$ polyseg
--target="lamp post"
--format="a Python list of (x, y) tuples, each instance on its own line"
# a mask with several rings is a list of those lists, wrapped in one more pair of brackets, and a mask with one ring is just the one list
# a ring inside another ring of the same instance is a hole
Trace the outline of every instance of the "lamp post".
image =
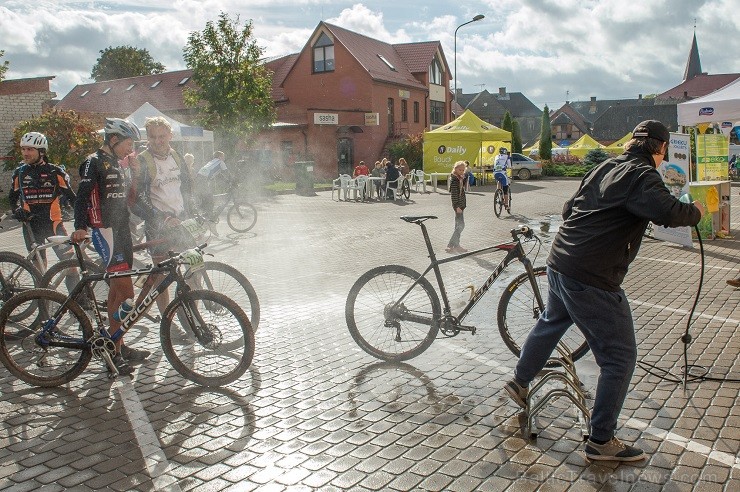
[(473, 22), (478, 21), (486, 17), (480, 13), (472, 18), (472, 20), (466, 22), (460, 25), (455, 29), (454, 34), (454, 91), (453, 100), (457, 103), (457, 85), (456, 64), (456, 41), (457, 31), (462, 27)]

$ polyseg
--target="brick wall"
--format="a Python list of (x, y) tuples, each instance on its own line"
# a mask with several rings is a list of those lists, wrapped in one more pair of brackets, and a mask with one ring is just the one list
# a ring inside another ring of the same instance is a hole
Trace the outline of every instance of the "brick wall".
[(12, 131), (19, 123), (41, 114), (48, 107), (51, 100), (56, 97), (56, 93), (50, 91), (50, 82), (53, 77), (40, 77), (36, 78), (8, 80), (0, 81), (0, 156), (6, 156), (12, 148)]

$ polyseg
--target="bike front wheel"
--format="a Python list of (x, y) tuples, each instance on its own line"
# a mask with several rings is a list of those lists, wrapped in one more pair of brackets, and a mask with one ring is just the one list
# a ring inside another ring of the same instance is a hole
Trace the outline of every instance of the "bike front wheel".
[[(508, 286), (501, 297), (498, 308), (498, 326), (500, 334), (504, 342), (511, 352), (518, 357), (521, 355), (521, 348), (545, 307), (540, 308), (535, 295), (532, 284), (527, 273), (523, 273), (514, 279)], [(581, 332), (576, 326), (567, 331), (561, 340), (572, 353), (573, 362), (579, 359), (588, 352), (589, 347)], [(546, 302), (549, 290), (546, 267), (536, 267), (534, 271), (535, 281), (543, 302)], [(548, 368), (556, 365), (548, 363)]]
[(203, 386), (222, 386), (238, 380), (250, 366), (255, 350), (254, 334), (248, 317), (234, 301), (220, 293), (203, 290), (191, 290), (180, 296), (175, 298), (165, 310), (160, 327), (160, 337), (164, 354), (176, 371), (186, 378)]
[[(367, 353), (382, 360), (393, 361), (408, 360), (424, 352), (433, 342), (439, 330), (441, 311), (439, 299), (431, 283), (417, 272), (407, 267), (396, 265), (376, 267), (362, 275), (351, 288), (346, 302), (345, 315), (350, 334), (359, 346)], [(410, 289), (405, 298), (400, 297)]]
[(259, 326), (260, 316), (260, 306), (257, 294), (253, 287), (246, 277), (234, 267), (224, 263), (212, 261), (206, 261), (203, 268), (192, 274), (192, 280), (187, 281), (196, 289), (203, 289), (222, 293), (237, 303), (248, 315), (255, 334)]
[[(13, 375), (28, 384), (41, 387), (56, 387), (70, 382), (82, 373), (90, 361), (92, 353), (87, 342), (93, 335), (93, 328), (83, 309), (76, 303), (63, 294), (49, 289), (34, 289), (20, 293), (5, 303), (0, 311), (0, 360)], [(11, 321), (15, 314), (27, 310), (29, 306), (38, 311), (41, 323), (31, 324), (24, 321)], [(65, 308), (56, 319), (50, 319), (64, 302), (67, 301)], [(49, 330), (41, 331), (48, 324), (52, 325)], [(64, 343), (64, 347), (56, 345)]]
[(227, 221), (230, 228), (236, 232), (243, 233), (252, 229), (256, 223), (257, 217), (257, 210), (252, 204), (245, 202), (240, 202), (234, 204), (229, 210), (227, 214)]
[[(58, 291), (69, 295), (81, 279), (79, 263), (77, 259), (67, 259), (59, 262), (51, 266), (43, 276), (41, 282), (41, 287)], [(104, 280), (90, 281), (83, 291), (79, 293), (75, 300), (84, 310), (93, 313), (93, 302), (96, 302), (101, 313), (107, 316), (107, 302), (109, 291), (109, 284)], [(103, 267), (88, 260), (83, 261), (85, 270), (89, 273), (96, 274), (104, 273)]]
[[(0, 302), (6, 302), (15, 295), (22, 292), (39, 287), (41, 284), (41, 274), (33, 264), (25, 258), (13, 252), (0, 252)], [(24, 320), (34, 313), (39, 311), (36, 307), (28, 303), (25, 310), (14, 312), (10, 321), (17, 321)]]
[(503, 192), (500, 188), (495, 191), (494, 198), (494, 210), (496, 217), (500, 217), (504, 207)]

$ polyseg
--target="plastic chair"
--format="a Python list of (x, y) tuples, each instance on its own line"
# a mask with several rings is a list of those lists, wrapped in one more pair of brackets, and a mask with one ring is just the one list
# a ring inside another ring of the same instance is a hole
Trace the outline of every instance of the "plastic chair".
[(366, 195), (372, 197), (372, 189), (368, 190), (368, 183), (370, 183), (367, 175), (361, 175), (356, 178), (350, 183), (349, 189), (354, 191), (356, 199), (359, 198), (363, 201), (365, 201)]
[(387, 198), (389, 190), (393, 190), (393, 194), (394, 200), (405, 200), (402, 193), (403, 189), (403, 183), (406, 179), (405, 176), (400, 176), (396, 180), (390, 181), (386, 181), (385, 194)]
[(425, 174), (423, 170), (418, 169), (413, 171), (412, 176), (413, 174), (413, 178), (411, 181), (415, 187), (415, 191), (418, 192), (419, 185), (421, 184), (423, 192), (426, 193), (426, 185), (427, 179), (431, 186), (431, 176)]
[(347, 174), (341, 174), (340, 176), (332, 181), (332, 201), (334, 198), (334, 192), (336, 189), (337, 193), (338, 200), (341, 200), (341, 194), (344, 193), (344, 199), (347, 200), (348, 198), (349, 185), (352, 178)]

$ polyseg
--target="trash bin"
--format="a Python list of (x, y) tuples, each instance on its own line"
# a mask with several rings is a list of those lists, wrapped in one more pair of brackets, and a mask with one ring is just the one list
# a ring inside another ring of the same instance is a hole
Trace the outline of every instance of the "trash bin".
[(294, 163), (294, 170), (296, 182), (296, 193), (307, 195), (314, 195), (314, 161), (299, 161)]

